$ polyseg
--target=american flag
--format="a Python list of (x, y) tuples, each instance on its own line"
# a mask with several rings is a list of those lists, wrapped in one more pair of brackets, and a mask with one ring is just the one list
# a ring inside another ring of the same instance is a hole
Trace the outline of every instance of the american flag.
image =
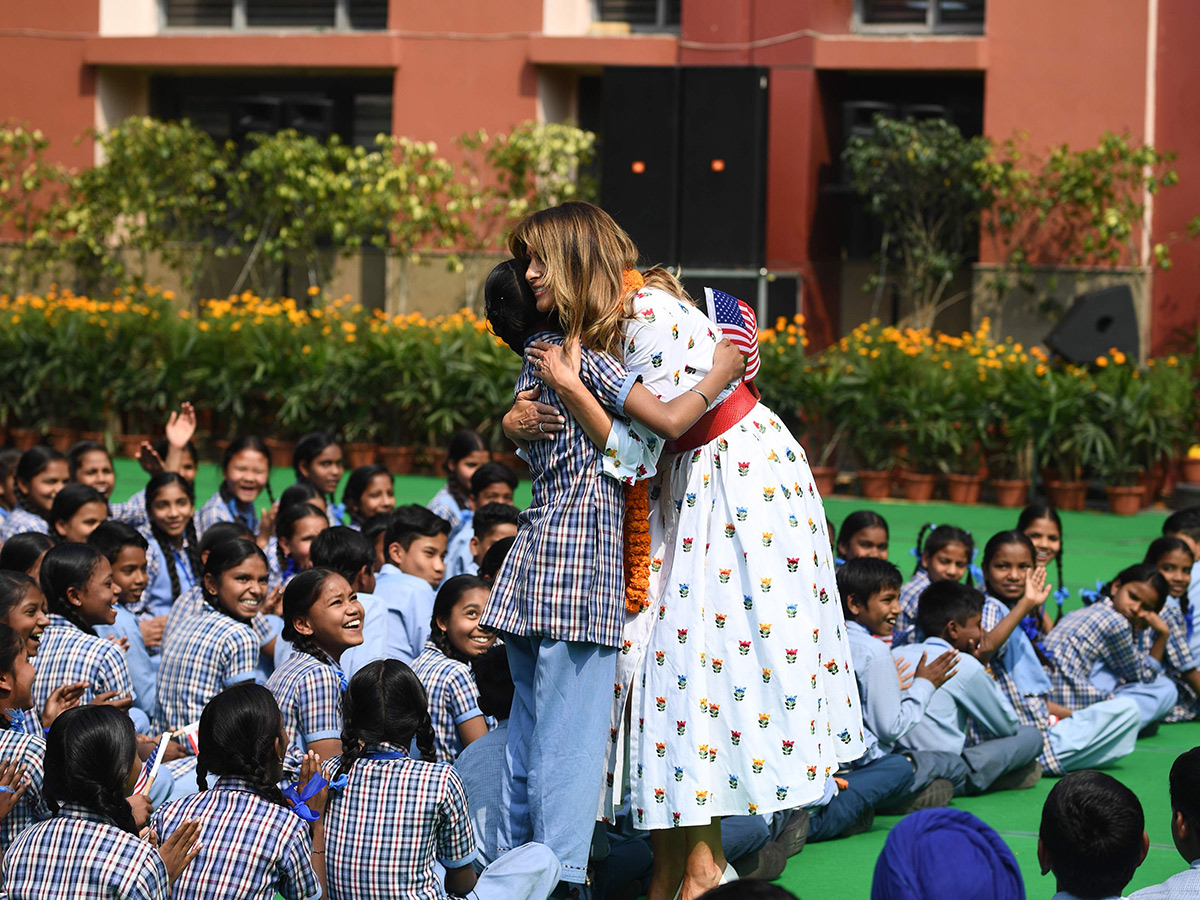
[(706, 287), (705, 292), (708, 309), (713, 318), (721, 327), (724, 337), (728, 339), (747, 355), (747, 362), (744, 380), (749, 381), (753, 380), (760, 366), (756, 317), (751, 307), (739, 299), (719, 290)]
[(151, 786), (164, 757), (170, 737), (170, 734), (163, 734), (160, 738), (153, 753), (145, 761), (134, 786), (133, 794), (143, 794), (148, 792)]

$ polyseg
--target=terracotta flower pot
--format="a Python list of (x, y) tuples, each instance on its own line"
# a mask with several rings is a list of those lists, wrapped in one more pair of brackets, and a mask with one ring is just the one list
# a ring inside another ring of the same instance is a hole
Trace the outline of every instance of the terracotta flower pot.
[(48, 429), (48, 443), (57, 450), (62, 453), (66, 453), (72, 445), (79, 440), (79, 433), (77, 429), (66, 427), (55, 426)]
[(1151, 507), (1161, 496), (1166, 477), (1165, 466), (1159, 465), (1150, 470), (1139, 473), (1137, 477), (1137, 484), (1143, 491), (1142, 504), (1143, 508)]
[[(1179, 460), (1180, 479), (1184, 482), (1194, 484), (1200, 484), (1200, 458), (1184, 457)], [(15, 441), (15, 435), (16, 429), (13, 429)]]
[(834, 493), (838, 471), (836, 467), (824, 466), (815, 466), (810, 469), (813, 477), (813, 482), (820, 496), (825, 497), (832, 495)]
[(1132, 515), (1138, 512), (1142, 507), (1142, 502), (1145, 490), (1139, 485), (1129, 486), (1109, 486), (1105, 487), (1108, 500), (1110, 511), (1118, 515)]
[(967, 475), (956, 473), (950, 473), (946, 475), (947, 483), (947, 499), (953, 503), (970, 505), (978, 502), (983, 479), (978, 475)]
[(1076, 511), (1083, 509), (1088, 486), (1088, 482), (1067, 482), (1052, 480), (1045, 482), (1044, 487), (1050, 504), (1059, 510)]
[(393, 475), (410, 474), (414, 471), (414, 465), (417, 448), (412, 446), (390, 447), (385, 446), (380, 449), (380, 461)]
[(33, 429), (20, 427), (12, 427), (10, 430), (10, 436), (14, 447), (23, 452), (32, 448), (39, 443), (39, 435), (37, 431)]
[(992, 488), (997, 506), (1008, 508), (1018, 508), (1024, 506), (1028, 495), (1029, 481), (1023, 480), (991, 479), (989, 483)]
[(856, 474), (858, 479), (862, 495), (866, 499), (879, 499), (886, 498), (890, 495), (891, 481), (891, 475), (890, 471), (859, 470)]
[(938, 475), (925, 473), (903, 472), (901, 476), (902, 489), (905, 500), (920, 502), (926, 502), (932, 499), (935, 491)]
[(374, 463), (377, 456), (378, 449), (377, 445), (371, 442), (349, 442), (342, 445), (347, 467), (351, 469)]
[(295, 446), (295, 442), (270, 437), (266, 437), (264, 442), (268, 448), (272, 467), (283, 468), (288, 468), (292, 466)]
[(100, 431), (80, 431), (78, 434), (78, 439), (92, 441), (99, 443), (105, 443), (105, 434)]
[(117, 439), (121, 455), (127, 458), (133, 459), (137, 459), (139, 454), (141, 444), (151, 440), (152, 436), (147, 434), (121, 434)]

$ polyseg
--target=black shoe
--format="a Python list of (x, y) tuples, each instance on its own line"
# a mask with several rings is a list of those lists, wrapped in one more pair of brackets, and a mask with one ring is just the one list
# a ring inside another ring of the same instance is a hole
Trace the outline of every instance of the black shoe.
[(840, 837), (849, 837), (869, 831), (873, 825), (875, 816), (875, 812), (873, 808), (867, 808), (861, 816), (841, 833)]
[(940, 778), (934, 780), (925, 788), (910, 799), (908, 803), (901, 807), (891, 808), (880, 811), (888, 815), (904, 815), (922, 809), (946, 807), (954, 796), (954, 786), (948, 779)]
[(756, 853), (747, 858), (757, 857), (757, 861), (755, 866), (744, 874), (740, 868), (735, 867), (741, 879), (758, 879), (766, 881), (772, 881), (779, 877), (785, 869), (788, 857), (783, 847), (777, 842), (768, 842)]
[(1137, 736), (1139, 739), (1152, 737), (1158, 732), (1160, 723), (1158, 722), (1154, 722), (1139, 731)]
[(1042, 777), (1043, 769), (1039, 760), (1035, 759), (1025, 766), (1004, 775), (997, 779), (989, 789), (991, 791), (1016, 790), (1023, 790), (1032, 788)]
[(810, 824), (809, 813), (804, 809), (797, 809), (791, 815), (777, 841), (784, 851), (787, 858), (794, 856), (802, 851), (806, 842)]

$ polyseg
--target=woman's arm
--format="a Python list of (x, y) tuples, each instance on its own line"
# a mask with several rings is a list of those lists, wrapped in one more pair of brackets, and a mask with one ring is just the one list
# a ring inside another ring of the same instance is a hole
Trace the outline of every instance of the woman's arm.
[(565, 420), (555, 407), (538, 401), (541, 391), (541, 385), (537, 385), (517, 394), (513, 405), (509, 412), (503, 417), (502, 424), (505, 435), (522, 449), (526, 449), (529, 442), (551, 438), (555, 432), (561, 431)]
[(988, 663), (1004, 645), (1023, 618), (1029, 615), (1050, 596), (1051, 586), (1047, 583), (1045, 569), (1039, 566), (1029, 574), (1024, 595), (995, 627), (985, 633), (975, 654), (982, 663)]

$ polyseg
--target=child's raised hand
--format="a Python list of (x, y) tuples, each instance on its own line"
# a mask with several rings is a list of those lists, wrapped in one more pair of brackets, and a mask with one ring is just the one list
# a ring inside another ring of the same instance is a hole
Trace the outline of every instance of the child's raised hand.
[(271, 536), (273, 535), (275, 522), (279, 509), (278, 500), (263, 512), (260, 519), (259, 530), (256, 540), (260, 547), (265, 547), (269, 542)]
[(721, 340), (714, 349), (712, 371), (721, 375), (727, 384), (740, 379), (745, 375), (746, 357), (736, 345), (726, 338)]
[(30, 783), (24, 766), (14, 761), (4, 759), (0, 764), (0, 819), (6, 818), (24, 794)]
[(894, 662), (896, 667), (900, 688), (902, 691), (907, 689), (911, 686), (914, 676), (910, 671), (911, 667), (907, 661), (901, 658), (895, 658)]
[(1024, 614), (1028, 615), (1045, 603), (1052, 591), (1053, 585), (1048, 582), (1045, 568), (1039, 566), (1028, 572), (1025, 593), (1020, 604), (1025, 608)]
[(914, 678), (923, 678), (931, 682), (936, 688), (940, 688), (943, 684), (956, 674), (957, 667), (958, 651), (954, 649), (949, 649), (930, 662), (926, 662), (927, 653), (923, 653), (914, 673)]
[(264, 615), (282, 615), (283, 584), (280, 584), (270, 591), (266, 600), (261, 607), (260, 613)]
[(528, 442), (551, 439), (553, 434), (563, 429), (565, 420), (558, 409), (537, 399), (541, 393), (541, 384), (518, 393), (511, 409), (503, 416), (502, 424), (506, 435), (515, 442)]
[(138, 452), (138, 461), (144, 471), (153, 476), (165, 471), (165, 463), (149, 442), (143, 441), (140, 446)]
[(153, 811), (153, 804), (147, 795), (143, 794), (134, 794), (125, 798), (131, 809), (135, 824), (140, 830), (148, 824), (151, 815)]
[(166, 622), (166, 616), (158, 616), (153, 618), (140, 620), (139, 627), (145, 646), (149, 649), (161, 646)]
[(183, 401), (178, 412), (172, 411), (165, 428), (166, 436), (170, 445), (179, 449), (183, 449), (195, 434), (197, 423), (195, 409), (189, 401)]
[(196, 820), (189, 820), (176, 829), (166, 840), (157, 846), (157, 850), (167, 870), (169, 882), (173, 884), (186, 867), (198, 854), (202, 848), (198, 841), (200, 830), (200, 823)]
[[(309, 750), (305, 754), (301, 762), (299, 781), (301, 785), (307, 784), (310, 779), (321, 774), (321, 756), (313, 750)], [(328, 799), (328, 785), (307, 800), (305, 804), (311, 810), (319, 815), (324, 813)]]
[(41, 719), (43, 727), (48, 728), (61, 713), (78, 705), (81, 699), (83, 692), (88, 686), (89, 682), (81, 681), (63, 685), (52, 691), (48, 697), (44, 706)]

